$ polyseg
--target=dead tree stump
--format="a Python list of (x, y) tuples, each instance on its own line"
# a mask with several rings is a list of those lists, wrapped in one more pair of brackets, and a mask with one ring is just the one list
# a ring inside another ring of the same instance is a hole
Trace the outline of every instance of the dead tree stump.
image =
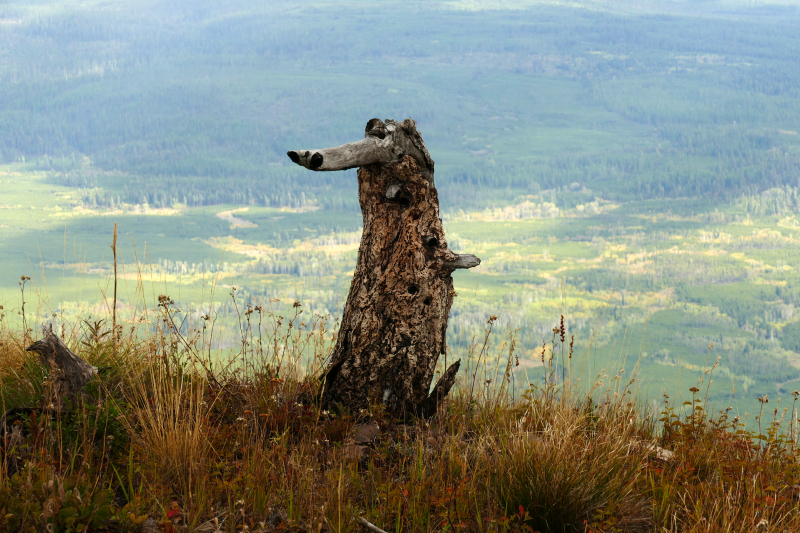
[(77, 399), (78, 394), (84, 386), (98, 374), (98, 368), (88, 363), (73, 353), (59, 337), (50, 330), (45, 329), (45, 337), (33, 343), (27, 350), (39, 354), (42, 364), (51, 370), (44, 383), (47, 396), (42, 405), (44, 410), (61, 410), (64, 406), (64, 399)]
[[(20, 442), (22, 438), (21, 428), (11, 426), (23, 416), (39, 414), (63, 412), (67, 406), (65, 400), (70, 399), (77, 400), (84, 386), (103, 370), (91, 365), (76, 355), (66, 345), (51, 329), (44, 328), (45, 337), (33, 343), (27, 350), (38, 354), (43, 365), (51, 370), (43, 383), (45, 392), (39, 407), (24, 406), (8, 409), (0, 418), (0, 459), (5, 458), (6, 451), (14, 448), (16, 443)], [(11, 460), (9, 474), (16, 472), (17, 464)]]
[(481, 261), (472, 255), (457, 255), (448, 248), (439, 214), (438, 194), (434, 184), (434, 165), (412, 118), (399, 122), (372, 119), (368, 122), (364, 140), (329, 149), (287, 152), (292, 161), (312, 170), (329, 171), (358, 167), (359, 199), (363, 217), (363, 230), (356, 267), (333, 354), (323, 376), (322, 407), (328, 409), (342, 407), (357, 412), (379, 402), (395, 415), (431, 416), (454, 384), (460, 360), (448, 367), (431, 392), (430, 388), (439, 356), (445, 353), (447, 324), (454, 295), (452, 273), (455, 269), (476, 267)]

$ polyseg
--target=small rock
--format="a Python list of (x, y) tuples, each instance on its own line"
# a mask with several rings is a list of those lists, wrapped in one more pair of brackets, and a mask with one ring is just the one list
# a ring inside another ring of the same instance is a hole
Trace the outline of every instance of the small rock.
[(647, 448), (647, 451), (655, 453), (657, 459), (666, 462), (672, 461), (675, 457), (675, 453), (669, 450), (660, 447), (654, 444), (650, 444)]
[(222, 521), (218, 519), (213, 519), (206, 522), (194, 529), (193, 533), (216, 533), (221, 531)]
[(380, 428), (377, 422), (374, 420), (367, 424), (358, 426), (355, 428), (354, 441), (356, 444), (365, 445), (370, 443), (377, 438), (377, 437), (381, 432)]
[(142, 524), (141, 533), (160, 533), (160, 530), (156, 521), (156, 520), (149, 516)]
[(368, 447), (362, 445), (354, 444), (343, 445), (342, 451), (343, 455), (346, 460), (351, 461), (357, 462), (366, 457), (368, 451)]

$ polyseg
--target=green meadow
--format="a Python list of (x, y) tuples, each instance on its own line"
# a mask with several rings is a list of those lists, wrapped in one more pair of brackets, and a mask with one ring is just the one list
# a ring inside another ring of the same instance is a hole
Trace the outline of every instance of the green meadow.
[[(554, 357), (564, 370), (589, 379), (602, 372), (636, 374), (639, 390), (650, 399), (688, 389), (720, 357), (710, 401), (754, 414), (758, 396), (785, 397), (800, 384), (800, 357), (795, 338), (782, 332), (796, 325), (796, 263), (800, 249), (800, 224), (794, 215), (752, 216), (741, 200), (720, 210), (698, 213), (696, 204), (674, 202), (672, 215), (653, 210), (653, 202), (591, 202), (560, 210), (543, 195), (528, 195), (515, 204), (471, 212), (451, 210), (443, 216), (449, 244), (455, 251), (477, 254), (483, 261), (478, 268), (453, 274), (458, 295), (451, 314), (448, 357), (463, 357), (482, 334), (489, 315), (498, 315), (490, 353), (499, 360), (507, 356), (500, 344), (515, 329), (521, 376), (535, 383), (544, 359)], [(250, 305), (288, 309), (294, 300), (302, 303), (305, 316), (320, 314), (334, 320), (343, 307), (356, 257), (361, 220), (354, 213), (231, 205), (145, 209), (124, 204), (116, 208), (85, 208), (75, 190), (53, 184), (47, 173), (14, 164), (3, 168), (0, 177), (11, 201), (2, 206), (2, 271), (6, 273), (0, 294), (6, 328), (20, 325), (23, 287), (28, 325), (50, 323), (81, 327), (81, 320), (109, 319), (113, 296), (112, 228), (117, 224), (118, 307), (121, 318), (132, 324), (156, 310), (160, 294), (175, 299), (189, 325), (211, 309), (217, 313), (218, 350), (237, 344), (243, 312)], [(575, 340), (573, 358), (548, 350), (561, 314)], [(21, 286), (20, 275), (32, 278)], [(24, 198), (36, 198), (32, 206)]]

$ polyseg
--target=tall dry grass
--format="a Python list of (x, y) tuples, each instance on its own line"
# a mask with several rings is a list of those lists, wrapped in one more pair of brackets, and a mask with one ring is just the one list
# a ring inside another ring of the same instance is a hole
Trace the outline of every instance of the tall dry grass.
[(574, 531), (594, 522), (607, 523), (621, 530), (634, 532), (653, 531), (653, 522), (649, 499), (636, 484), (647, 465), (647, 456), (641, 453), (641, 431), (634, 409), (616, 405), (598, 409), (589, 403), (582, 404), (563, 398), (548, 405), (531, 405), (505, 442), (499, 443), (505, 453), (499, 455), (493, 481), (504, 508), (521, 508), (528, 524), (536, 531)]
[[(318, 379), (333, 337), (324, 317), (306, 317), (299, 302), (284, 309), (245, 303), (240, 308), (240, 343), (228, 355), (213, 354), (204, 331), (185, 331), (169, 297), (161, 298), (147, 333), (106, 329), (101, 321), (63, 332), (69, 346), (93, 364), (108, 368), (87, 390), (89, 396), (61, 418), (22, 417), (11, 440), (6, 436), (0, 479), (0, 531), (138, 531), (154, 525), (161, 531), (366, 531), (361, 519), (385, 531), (553, 531), (633, 532), (800, 531), (797, 412), (771, 413), (764, 400), (763, 434), (748, 434), (740, 420), (708, 411), (704, 397), (696, 394), (688, 415), (666, 399), (655, 418), (636, 393), (635, 375), (602, 373), (584, 389), (560, 362), (571, 358), (563, 321), (556, 320), (550, 353), (532, 383), (518, 370), (513, 331), (497, 344), (490, 341), (494, 318), (466, 355), (471, 361), (444, 407), (433, 419), (409, 424), (391, 419), (377, 404), (367, 414), (381, 429), (371, 442), (356, 442), (364, 417), (334, 416), (317, 408)], [(0, 334), (0, 390), (6, 406), (35, 405), (43, 369), (24, 352), (24, 336), (4, 329)]]
[(146, 468), (159, 475), (152, 480), (166, 486), (176, 487), (181, 494), (191, 494), (212, 460), (212, 447), (207, 435), (209, 428), (208, 413), (210, 408), (205, 400), (204, 390), (207, 384), (203, 378), (197, 377), (193, 379), (185, 375), (167, 375), (163, 366), (153, 365), (145, 367), (142, 372), (131, 376), (131, 387), (125, 397), (130, 415), (120, 419), (130, 436), (133, 449), (147, 462)]

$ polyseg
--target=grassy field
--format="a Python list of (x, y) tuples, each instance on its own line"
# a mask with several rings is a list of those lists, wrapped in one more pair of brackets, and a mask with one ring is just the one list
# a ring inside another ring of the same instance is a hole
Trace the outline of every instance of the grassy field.
[[(319, 318), (303, 328), (300, 315), (257, 311), (259, 326), (247, 332), (225, 360), (216, 359), (209, 337), (184, 330), (173, 304), (164, 299), (150, 317), (131, 331), (126, 326), (113, 337), (104, 327), (64, 332), (65, 341), (103, 373), (86, 387), (84, 398), (62, 415), (16, 415), (0, 464), (0, 527), (7, 531), (170, 532), (364, 531), (371, 530), (427, 532), (456, 530), (494, 532), (783, 532), (800, 528), (797, 498), (797, 392), (789, 405), (791, 416), (762, 403), (752, 432), (732, 410), (712, 411), (707, 389), (722, 369), (716, 364), (698, 368), (704, 377), (688, 390), (688, 406), (666, 396), (654, 405), (641, 401), (636, 380), (617, 370), (581, 382), (562, 373), (555, 357), (548, 359), (541, 379), (519, 390), (513, 385), (528, 380), (526, 365), (515, 366), (515, 349), (507, 350), (501, 369), (482, 356), (481, 342), (469, 346), (472, 361), (435, 417), (428, 421), (395, 419), (378, 404), (356, 413), (322, 411), (314, 400), (332, 332)], [(29, 341), (18, 329), (0, 329), (0, 399), (7, 405), (35, 405), (44, 399), (46, 370), (23, 351)], [(279, 323), (282, 318), (299, 327), (279, 330), (259, 325)], [(569, 354), (577, 364), (586, 356)], [(567, 334), (558, 327), (553, 339)]]

